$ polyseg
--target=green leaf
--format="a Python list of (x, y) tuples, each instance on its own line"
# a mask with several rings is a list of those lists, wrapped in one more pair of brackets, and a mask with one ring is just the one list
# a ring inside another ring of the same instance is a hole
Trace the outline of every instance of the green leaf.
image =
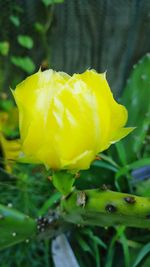
[(125, 144), (125, 149), (128, 162), (134, 160), (137, 156), (142, 156), (142, 148), (146, 138), (150, 124), (150, 105), (148, 99), (150, 99), (150, 54), (145, 55), (134, 67), (126, 86), (122, 98), (122, 102), (128, 110), (129, 115), (128, 122), (128, 126), (133, 126), (138, 127), (133, 131), (134, 132), (121, 141)]
[(109, 156), (105, 154), (101, 153), (99, 154), (100, 158), (101, 159), (105, 161), (118, 168), (118, 164)]
[(105, 249), (107, 249), (107, 245), (97, 236), (94, 235), (93, 231), (88, 228), (85, 228), (81, 231), (88, 236), (98, 245), (99, 245)]
[(13, 15), (12, 14), (9, 18), (13, 25), (17, 27), (19, 27), (20, 23), (19, 17)]
[(19, 44), (24, 47), (28, 49), (31, 49), (33, 46), (33, 41), (31, 37), (26, 35), (19, 35), (17, 38)]
[(43, 2), (45, 6), (47, 6), (58, 3), (62, 3), (65, 1), (63, 0), (42, 0), (42, 2)]
[(137, 267), (139, 264), (150, 251), (150, 243), (149, 243), (145, 245), (140, 251), (133, 265), (131, 266), (133, 267)]
[(116, 247), (115, 246), (116, 241), (120, 238), (124, 231), (125, 227), (123, 226), (118, 226), (120, 227), (116, 228), (116, 233), (111, 240), (110, 244), (107, 251), (106, 260), (104, 267), (112, 267), (113, 265), (114, 256)]
[(108, 169), (114, 172), (117, 172), (118, 170), (116, 167), (108, 163), (101, 160), (96, 160), (98, 161), (94, 161), (92, 164), (92, 166), (94, 166), (102, 168)]
[(9, 51), (9, 43), (6, 41), (2, 41), (4, 42), (0, 42), (0, 52), (3, 56), (7, 56)]
[(61, 171), (57, 172), (53, 172), (55, 173), (52, 175), (52, 180), (53, 184), (57, 189), (60, 192), (64, 195), (66, 195), (70, 193), (72, 191), (74, 182), (75, 181), (75, 177), (74, 174), (70, 173), (66, 171)]
[(123, 142), (119, 142), (115, 144), (118, 154), (120, 161), (121, 162), (123, 166), (127, 164), (126, 151), (124, 147), (124, 146)]
[(18, 243), (30, 238), (34, 236), (36, 232), (36, 222), (28, 216), (22, 213), (11, 208), (6, 207), (2, 205), (0, 205), (0, 231), (1, 235), (0, 240), (0, 250)]
[(27, 57), (23, 57), (13, 56), (11, 58), (11, 62), (16, 66), (23, 70), (27, 73), (29, 74), (33, 73), (33, 72), (35, 69), (35, 65), (31, 58)]
[(85, 242), (83, 238), (80, 238), (82, 237), (78, 235), (77, 238), (79, 244), (83, 250), (83, 251), (90, 252), (88, 253), (93, 254), (92, 250), (88, 244), (89, 243)]
[(146, 179), (148, 180), (141, 181), (136, 184), (136, 194), (139, 195), (146, 197), (150, 197), (150, 179)]
[(142, 159), (135, 161), (128, 165), (128, 168), (129, 170), (138, 168), (143, 167), (149, 165), (150, 165), (150, 158), (145, 158), (143, 159)]
[(130, 257), (128, 244), (127, 240), (128, 241), (124, 233), (123, 232), (120, 238), (121, 241), (124, 254), (125, 263), (125, 267), (130, 267)]

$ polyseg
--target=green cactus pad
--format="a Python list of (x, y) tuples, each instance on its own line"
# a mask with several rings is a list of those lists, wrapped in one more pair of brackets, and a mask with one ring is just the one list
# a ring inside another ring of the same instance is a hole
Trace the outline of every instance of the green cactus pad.
[(0, 205), (0, 250), (2, 249), (18, 243), (24, 241), (28, 242), (29, 239), (35, 235), (36, 231), (36, 222), (28, 216), (11, 208)]
[(112, 226), (121, 225), (143, 228), (150, 228), (150, 198), (139, 197), (128, 194), (121, 193), (110, 191), (108, 190), (104, 191), (100, 189), (92, 189), (94, 190), (76, 191), (70, 194), (66, 199), (62, 200), (62, 211), (65, 220), (74, 223), (82, 225)]

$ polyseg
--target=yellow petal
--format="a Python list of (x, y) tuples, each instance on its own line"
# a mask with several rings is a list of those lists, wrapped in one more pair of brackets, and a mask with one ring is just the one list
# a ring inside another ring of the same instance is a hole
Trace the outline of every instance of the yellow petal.
[(117, 131), (112, 138), (111, 142), (112, 144), (120, 140), (126, 136), (130, 133), (136, 128), (134, 127), (128, 127), (126, 128), (122, 128)]

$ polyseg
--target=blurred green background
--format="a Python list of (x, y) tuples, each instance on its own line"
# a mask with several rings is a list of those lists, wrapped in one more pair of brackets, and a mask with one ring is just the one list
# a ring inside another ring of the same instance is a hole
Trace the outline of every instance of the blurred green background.
[[(137, 195), (150, 197), (150, 77), (150, 1), (136, 0), (128, 1), (118, 0), (63, 0), (0, 0), (0, 204), (11, 205), (15, 208), (35, 218), (46, 212), (48, 208), (55, 208), (59, 202), (60, 196), (47, 178), (51, 174), (41, 166), (17, 164), (8, 160), (10, 153), (16, 153), (18, 145), (10, 142), (19, 137), (17, 112), (9, 88), (14, 88), (20, 81), (40, 68), (44, 70), (48, 68), (67, 72), (71, 74), (75, 72), (82, 72), (88, 68), (94, 68), (101, 73), (107, 70), (107, 78), (116, 98), (127, 107), (129, 114), (128, 125), (138, 127), (135, 131), (124, 140), (116, 144), (100, 156), (101, 160), (96, 160), (89, 170), (80, 172), (80, 178), (75, 182), (78, 189), (96, 188), (106, 184), (116, 191), (132, 193)], [(150, 267), (150, 234), (149, 229), (143, 230), (127, 228), (120, 226), (106, 229), (98, 227), (76, 227), (73, 232), (68, 230), (67, 237), (80, 267), (89, 267), (93, 266), (100, 267)], [(0, 267), (41, 267), (62, 266), (54, 265), (54, 259), (51, 249), (51, 240), (42, 241), (30, 240), (29, 244), (24, 242), (0, 252)], [(62, 257), (66, 258), (65, 252)]]

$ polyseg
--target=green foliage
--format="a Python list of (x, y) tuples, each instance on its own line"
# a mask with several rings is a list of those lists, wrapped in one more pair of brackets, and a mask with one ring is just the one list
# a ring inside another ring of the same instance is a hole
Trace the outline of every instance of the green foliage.
[(129, 115), (128, 124), (137, 127), (132, 134), (127, 137), (123, 142), (127, 157), (128, 162), (135, 159), (135, 157), (143, 157), (143, 152), (142, 148), (145, 141), (148, 146), (146, 137), (147, 137), (150, 126), (150, 105), (148, 100), (150, 99), (150, 54), (147, 54), (141, 59), (139, 61), (133, 68), (131, 75), (128, 80), (123, 94), (122, 99), (123, 104), (127, 107)]
[(9, 18), (13, 25), (17, 27), (21, 26), (20, 25), (20, 20), (18, 16), (13, 15), (12, 14)]
[(150, 196), (150, 179), (145, 180), (143, 182), (143, 180), (138, 182), (136, 185), (136, 194), (143, 196), (148, 197)]
[(20, 242), (23, 241), (27, 240), (34, 236), (36, 232), (36, 224), (34, 220), (30, 218), (26, 215), (15, 210), (10, 207), (6, 207), (2, 205), (0, 205), (0, 230), (1, 234), (0, 243), (0, 250)]
[(6, 41), (2, 41), (4, 42), (0, 42), (0, 54), (4, 56), (7, 56), (9, 51), (9, 43)]
[(142, 248), (137, 256), (137, 257), (133, 265), (132, 266), (132, 267), (136, 267), (139, 266), (139, 265), (143, 259), (150, 251), (150, 243), (147, 244)]
[[(21, 2), (14, 2), (12, 5), (10, 0), (7, 4), (2, 4), (2, 6), (8, 5), (9, 9), (8, 10), (9, 17), (4, 14), (3, 13), (0, 19), (2, 36), (0, 42), (0, 91), (5, 90), (9, 93), (9, 86), (14, 87), (13, 88), (29, 74), (32, 74), (35, 70), (35, 64), (39, 70), (40, 66), (44, 69), (49, 67), (51, 63), (51, 47), (49, 43), (49, 37), (53, 26), (54, 12), (54, 5), (63, 2), (62, 0), (44, 1), (40, 0), (38, 4), (39, 6), (40, 15), (38, 19), (35, 17), (28, 19), (25, 14), (24, 9), (25, 5)], [(29, 20), (31, 20), (34, 22), (29, 24)], [(36, 50), (34, 45), (36, 42)], [(4, 56), (6, 57), (4, 62)]]
[(63, 3), (64, 0), (42, 0), (42, 2), (43, 2), (45, 6), (47, 6), (58, 3)]
[(33, 47), (33, 41), (31, 37), (26, 35), (19, 35), (17, 38), (19, 44), (24, 47), (28, 49), (34, 48)]
[(12, 56), (11, 58), (11, 62), (16, 66), (25, 71), (26, 73), (31, 74), (35, 69), (35, 65), (31, 58), (27, 57)]

